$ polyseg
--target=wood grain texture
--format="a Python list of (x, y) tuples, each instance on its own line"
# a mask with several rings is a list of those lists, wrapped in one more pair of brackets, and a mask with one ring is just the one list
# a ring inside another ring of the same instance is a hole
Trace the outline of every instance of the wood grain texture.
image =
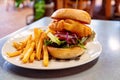
[(5, 4), (1, 4), (4, 2), (0, 1), (0, 38), (1, 38), (19, 29), (25, 26), (26, 24), (26, 16), (32, 14), (33, 12), (32, 13), (32, 8), (24, 7), (26, 8), (16, 9), (14, 8), (12, 4), (10, 6), (8, 11), (6, 11), (6, 7)]

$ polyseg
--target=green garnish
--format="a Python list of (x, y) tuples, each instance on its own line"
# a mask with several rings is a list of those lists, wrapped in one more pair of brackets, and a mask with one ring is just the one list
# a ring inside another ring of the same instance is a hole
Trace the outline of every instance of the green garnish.
[(51, 33), (50, 32), (46, 35), (50, 38), (51, 41), (58, 44), (59, 46), (61, 43), (61, 41), (55, 36)]

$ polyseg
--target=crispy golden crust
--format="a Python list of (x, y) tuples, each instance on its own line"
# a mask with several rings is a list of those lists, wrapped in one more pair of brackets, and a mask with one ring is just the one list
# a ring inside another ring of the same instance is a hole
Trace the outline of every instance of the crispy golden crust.
[(67, 19), (58, 21), (51, 22), (51, 25), (50, 23), (49, 28), (53, 31), (61, 31), (65, 30), (69, 31), (73, 33), (76, 33), (78, 36), (82, 38), (83, 37), (89, 36), (93, 33), (92, 32), (91, 28), (77, 21), (75, 21), (70, 19)]
[(69, 59), (74, 58), (83, 54), (85, 51), (84, 49), (79, 47), (67, 48), (59, 48), (51, 47), (47, 46), (48, 51), (50, 54), (52, 56), (59, 59)]
[(65, 8), (63, 9), (59, 9), (54, 12), (51, 16), (53, 19), (70, 19), (77, 20), (81, 22), (83, 22), (89, 24), (90, 24), (91, 20), (91, 18), (89, 14), (85, 11), (77, 9), (73, 9)]

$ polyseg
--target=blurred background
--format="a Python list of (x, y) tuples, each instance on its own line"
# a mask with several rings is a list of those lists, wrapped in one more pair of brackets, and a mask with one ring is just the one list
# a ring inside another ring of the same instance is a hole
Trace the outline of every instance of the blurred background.
[(72, 8), (81, 9), (86, 11), (91, 15), (92, 19), (107, 20), (109, 20), (120, 21), (120, 0), (0, 0), (0, 38), (1, 38), (6, 35), (19, 29), (27, 25), (32, 23), (33, 22), (38, 20), (43, 17), (47, 16), (51, 16), (52, 13), (56, 10), (62, 8)]

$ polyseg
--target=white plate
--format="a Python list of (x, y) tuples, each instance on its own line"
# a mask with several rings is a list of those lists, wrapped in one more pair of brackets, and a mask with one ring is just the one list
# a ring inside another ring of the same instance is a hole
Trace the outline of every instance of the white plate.
[(79, 60), (75, 60), (63, 61), (54, 60), (50, 60), (48, 67), (44, 67), (42, 64), (42, 60), (40, 61), (35, 61), (32, 63), (27, 63), (25, 64), (21, 63), (20, 59), (19, 61), (19, 56), (11, 58), (9, 58), (6, 54), (6, 52), (12, 52), (16, 50), (12, 47), (12, 43), (15, 41), (19, 42), (26, 38), (27, 35), (28, 37), (28, 35), (33, 33), (33, 30), (29, 29), (29, 30), (22, 32), (12, 37), (6, 42), (5, 43), (3, 46), (2, 51), (2, 55), (5, 60), (14, 65), (25, 68), (33, 69), (42, 70), (40, 69), (45, 70), (60, 69), (70, 68), (73, 67), (82, 65), (92, 61), (98, 57), (100, 56), (102, 50), (102, 46), (101, 45), (97, 40), (93, 42), (90, 42), (86, 45), (87, 49), (85, 53), (81, 56)]

